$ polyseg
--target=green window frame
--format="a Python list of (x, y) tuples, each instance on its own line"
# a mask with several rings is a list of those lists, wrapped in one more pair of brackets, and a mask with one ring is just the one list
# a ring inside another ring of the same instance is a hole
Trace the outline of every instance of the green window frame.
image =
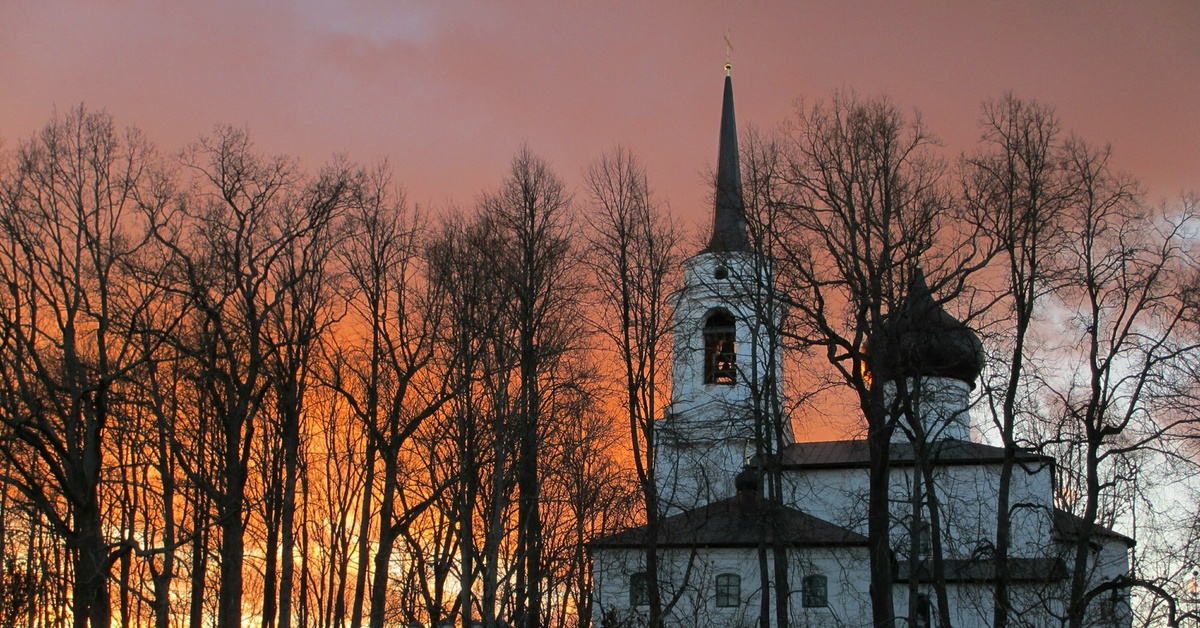
[(740, 575), (727, 573), (716, 576), (716, 597), (715, 595), (716, 606), (720, 608), (728, 608), (737, 607), (741, 605), (740, 590)]
[(818, 574), (812, 574), (804, 577), (802, 581), (802, 599), (803, 607), (808, 608), (822, 608), (828, 606), (827, 591), (827, 580), (826, 576)]

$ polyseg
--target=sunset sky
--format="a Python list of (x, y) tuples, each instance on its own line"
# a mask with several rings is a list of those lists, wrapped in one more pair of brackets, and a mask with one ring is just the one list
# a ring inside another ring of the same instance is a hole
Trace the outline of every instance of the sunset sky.
[(644, 160), (655, 188), (687, 225), (708, 221), (704, 174), (715, 162), (726, 32), (731, 33), (738, 125), (770, 128), (789, 116), (798, 98), (820, 99), (843, 87), (868, 95), (887, 93), (903, 107), (919, 109), (951, 158), (974, 144), (980, 101), (1009, 91), (1056, 106), (1067, 127), (1093, 142), (1113, 144), (1118, 166), (1143, 180), (1153, 201), (1200, 187), (1200, 3), (1194, 0), (987, 2), (415, 2), (391, 0), (205, 0), (3, 0), (0, 4), (0, 141), (8, 148), (43, 125), (53, 110), (80, 104), (109, 110), (119, 124), (139, 126), (166, 151), (176, 151), (218, 123), (248, 127), (262, 152), (295, 154), (312, 170), (340, 151), (367, 164), (388, 157), (411, 200), (425, 206), (470, 205), (480, 191), (497, 186), (521, 142), (526, 142), (575, 187), (586, 164), (620, 142)]

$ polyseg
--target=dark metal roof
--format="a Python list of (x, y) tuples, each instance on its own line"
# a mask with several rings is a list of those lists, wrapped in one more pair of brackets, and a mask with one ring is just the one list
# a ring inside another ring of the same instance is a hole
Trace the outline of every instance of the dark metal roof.
[[(862, 546), (868, 542), (866, 537), (851, 530), (818, 518), (796, 509), (780, 505), (749, 493), (744, 493), (722, 500), (663, 519), (659, 523), (658, 546), (666, 548), (723, 548), (756, 547), (759, 541), (760, 525), (774, 520), (776, 524), (765, 529), (767, 543), (774, 542), (777, 529), (783, 541), (792, 547)], [(627, 548), (645, 547), (649, 528), (642, 526), (593, 540), (590, 546), (604, 548)]]
[[(1086, 526), (1085, 521), (1081, 518), (1071, 513), (1055, 507), (1053, 522), (1053, 533), (1056, 539), (1071, 542), (1078, 540)], [(1134, 539), (1119, 533), (1108, 527), (1097, 524), (1092, 527), (1092, 538), (1114, 540), (1122, 542), (1132, 548), (1135, 544)]]
[[(1060, 581), (1066, 578), (1068, 574), (1066, 567), (1062, 560), (1054, 557), (1028, 558), (1010, 557), (1008, 561), (1009, 580), (1016, 582), (1043, 582)], [(970, 582), (975, 583), (992, 582), (996, 580), (994, 561), (990, 559), (949, 559), (942, 561), (947, 582)], [(910, 561), (901, 561), (897, 562), (896, 581), (902, 583), (910, 582), (915, 575), (920, 582), (930, 582), (933, 578), (932, 559), (917, 561), (915, 568)]]
[[(869, 464), (869, 453), (866, 440), (842, 440), (834, 441), (793, 443), (785, 448), (782, 454), (784, 467), (795, 469), (839, 468), (867, 468)], [(949, 439), (930, 444), (931, 459), (942, 465), (999, 463), (1003, 461), (1004, 452), (1002, 448), (969, 441)], [(890, 448), (890, 463), (895, 466), (911, 465), (915, 459), (913, 446), (909, 443), (891, 443)], [(1018, 452), (1017, 461), (1051, 462), (1051, 457), (1029, 452)]]
[(725, 79), (720, 131), (717, 176), (714, 203), (714, 218), (712, 235), (708, 245), (702, 252), (748, 252), (752, 250), (747, 236), (745, 211), (740, 172), (737, 136), (731, 77), (727, 75)]

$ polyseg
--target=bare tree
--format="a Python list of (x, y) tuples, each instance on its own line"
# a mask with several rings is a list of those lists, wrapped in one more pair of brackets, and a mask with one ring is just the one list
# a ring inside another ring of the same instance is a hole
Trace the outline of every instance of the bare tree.
[(1065, 228), (1073, 235), (1057, 256), (1064, 281), (1054, 295), (1072, 315), (1063, 332), (1070, 346), (1080, 350), (1049, 386), (1052, 411), (1063, 427), (1057, 438), (1079, 453), (1079, 466), (1061, 465), (1060, 485), (1078, 489), (1080, 522), (1070, 561), (1070, 587), (1067, 614), (1073, 627), (1085, 625), (1089, 603), (1096, 595), (1113, 587), (1091, 547), (1100, 525), (1112, 524), (1112, 511), (1102, 512), (1104, 502), (1129, 481), (1126, 469), (1129, 457), (1174, 432), (1191, 417), (1175, 412), (1158, 412), (1157, 400), (1171, 368), (1180, 363), (1195, 363), (1198, 346), (1180, 335), (1186, 320), (1194, 318), (1193, 303), (1184, 298), (1192, 260), (1184, 246), (1195, 217), (1186, 212), (1172, 215), (1155, 212), (1140, 202), (1134, 182), (1111, 171), (1108, 148), (1096, 149), (1073, 137), (1065, 146), (1066, 167), (1075, 193), (1064, 213)]
[[(784, 394), (785, 367), (782, 360), (788, 325), (786, 298), (775, 268), (776, 246), (787, 239), (787, 212), (795, 206), (794, 190), (787, 182), (785, 175), (789, 164), (776, 138), (751, 130), (741, 154), (744, 173), (743, 194), (749, 239), (754, 253), (746, 273), (737, 279), (735, 297), (752, 322), (749, 366), (740, 372), (741, 383), (749, 389), (749, 411), (754, 419), (754, 470), (770, 504), (783, 504), (786, 490), (782, 465), (784, 448), (794, 440), (791, 419), (793, 409), (821, 391), (820, 384), (789, 399)], [(778, 518), (779, 508), (767, 508), (759, 523), (758, 550), (760, 581), (760, 624), (786, 628), (791, 620), (790, 605), (791, 579), (788, 541)], [(776, 592), (774, 599), (769, 594), (772, 582)]]
[(497, 613), (499, 545), (508, 527), (502, 523), (507, 512), (512, 482), (510, 461), (513, 436), (508, 428), (507, 377), (514, 361), (507, 324), (511, 307), (496, 279), (496, 269), (488, 262), (489, 252), (500, 245), (499, 237), (480, 216), (469, 219), (452, 212), (443, 218), (440, 231), (426, 251), (431, 280), (444, 286), (437, 292), (447, 300), (448, 347), (462, 391), (447, 403), (445, 420), (438, 425), (450, 435), (447, 448), (431, 448), (431, 454), (454, 469), (447, 496), (448, 507), (453, 513), (459, 551), (459, 609), (462, 627), (468, 628), (476, 615), (487, 625), (495, 625)]
[(1010, 94), (983, 104), (981, 150), (963, 162), (964, 198), (974, 219), (999, 247), (1001, 299), (992, 312), (991, 341), (1004, 349), (991, 355), (991, 377), (984, 382), (984, 394), (1005, 451), (997, 493), (996, 537), (993, 551), (996, 577), (992, 622), (995, 627), (1008, 626), (1011, 609), (1009, 595), (1012, 506), (1010, 496), (1017, 452), (1032, 447), (1017, 430), (1019, 417), (1027, 417), (1036, 389), (1036, 318), (1055, 283), (1054, 258), (1064, 244), (1062, 213), (1070, 195), (1061, 153), (1060, 124), (1053, 110), (1037, 102), (1023, 101)]
[(554, 370), (556, 361), (572, 348), (573, 333), (569, 315), (574, 313), (579, 291), (572, 274), (570, 200), (561, 180), (525, 146), (514, 157), (509, 176), (495, 193), (483, 195), (479, 209), (499, 232), (511, 248), (491, 252), (502, 283), (514, 304), (512, 326), (517, 338), (518, 378), (515, 408), (517, 448), (515, 466), (517, 490), (516, 607), (514, 611), (514, 622), (523, 628), (537, 628), (543, 620), (542, 596), (546, 582), (541, 507), (539, 444), (547, 419), (546, 377)]
[(567, 421), (562, 424), (547, 489), (552, 495), (550, 520), (553, 524), (548, 553), (552, 564), (557, 565), (552, 610), (557, 616), (552, 616), (549, 625), (566, 627), (573, 623), (581, 628), (593, 625), (592, 609), (593, 573), (587, 542), (632, 520), (635, 504), (628, 490), (629, 478), (623, 470), (621, 457), (625, 450), (620, 433), (611, 417), (601, 411), (600, 400), (590, 395), (575, 397), (581, 407), (563, 414)]
[(449, 246), (439, 246), (438, 259), (455, 261), (438, 266), (449, 271), (440, 278), (457, 286), (455, 302), (471, 301), (470, 307), (456, 307), (454, 344), (457, 355), (471, 357), (459, 363), (470, 384), (454, 408), (455, 434), (461, 471), (457, 483), (460, 538), (464, 547), (470, 546), (470, 559), (460, 566), (468, 580), (479, 579), (478, 613), (485, 626), (498, 626), (513, 607), (511, 576), (515, 568), (510, 547), (514, 533), (513, 516), (518, 435), (515, 429), (518, 420), (513, 391), (519, 359), (514, 322), (515, 305), (507, 286), (499, 278), (502, 271), (497, 265), (496, 252), (509, 247), (508, 234), (498, 228), (486, 213), (477, 213), (464, 224), (448, 225), (444, 235)]
[(889, 317), (899, 312), (919, 266), (936, 268), (944, 284), (958, 289), (976, 256), (969, 236), (944, 228), (952, 217), (944, 188), (944, 163), (931, 152), (936, 143), (917, 117), (907, 118), (888, 99), (864, 99), (842, 92), (829, 102), (801, 111), (787, 133), (788, 168), (784, 176), (794, 199), (778, 229), (781, 236), (774, 249), (778, 271), (793, 312), (791, 333), (799, 344), (825, 353), (832, 377), (854, 392), (864, 418), (870, 459), (867, 526), (870, 558), (872, 612), (875, 626), (894, 626), (892, 553), (889, 538), (889, 443), (901, 414), (901, 405), (889, 404), (886, 386), (890, 383), (902, 390), (904, 382), (889, 381), (878, 364), (872, 364), (868, 349), (888, 345)]
[[(371, 454), (384, 466), (380, 488), (370, 596), (370, 626), (381, 627), (386, 619), (387, 593), (395, 544), (406, 528), (436, 497), (429, 493), (408, 508), (403, 508), (406, 495), (404, 447), (424, 421), (434, 416), (459, 390), (453, 367), (439, 363), (446, 303), (436, 292), (444, 287), (424, 279), (420, 265), (422, 249), (417, 218), (409, 212), (402, 197), (391, 188), (390, 174), (383, 168), (376, 170), (361, 187), (349, 210), (351, 237), (340, 253), (348, 275), (347, 296), (353, 323), (367, 335), (361, 345), (351, 345), (340, 353), (339, 368), (330, 384), (338, 392), (367, 433), (369, 441), (366, 493), (362, 514), (369, 518), (374, 472)], [(359, 585), (351, 625), (359, 619), (364, 578), (362, 562), (360, 566)], [(365, 521), (360, 534), (368, 531)], [(360, 538), (364, 550), (368, 543)]]
[(662, 413), (668, 395), (672, 318), (668, 298), (681, 260), (678, 228), (662, 211), (652, 195), (644, 167), (629, 151), (619, 147), (591, 164), (585, 175), (592, 212), (589, 266), (595, 274), (598, 300), (596, 328), (608, 339), (622, 371), (621, 407), (624, 411), (645, 520), (647, 541), (645, 563), (649, 602), (648, 626), (661, 626), (665, 615), (658, 579), (657, 527), (661, 512), (657, 493), (655, 461), (657, 456), (654, 422)]
[(0, 281), (5, 287), (0, 303), (0, 397), (3, 428), (0, 453), (9, 464), (3, 482), (17, 490), (65, 543), (71, 566), (73, 625), (109, 626), (111, 619), (109, 580), (111, 566), (136, 545), (131, 538), (118, 538), (120, 521), (106, 520), (98, 497), (109, 470), (104, 465), (105, 445), (115, 424), (122, 422), (124, 383), (144, 358), (139, 341), (144, 318), (154, 306), (156, 294), (138, 281), (138, 272), (149, 240), (138, 222), (138, 209), (162, 207), (172, 194), (154, 149), (136, 130), (117, 131), (110, 116), (80, 107), (54, 117), (38, 135), (20, 145), (3, 175), (0, 221), (4, 244), (0, 257)]
[(291, 625), (295, 571), (296, 496), (300, 470), (301, 440), (301, 418), (307, 409), (306, 399), (317, 365), (317, 344), (324, 338), (339, 313), (334, 302), (333, 279), (330, 258), (340, 240), (338, 220), (357, 181), (346, 163), (335, 163), (298, 192), (294, 201), (284, 206), (278, 218), (280, 232), (298, 232), (300, 236), (287, 242), (270, 289), (278, 297), (279, 305), (272, 310), (267, 333), (282, 458), (283, 483), (280, 487), (280, 506), (279, 529), (282, 536), (279, 553), (281, 562), (278, 601), (278, 627), (287, 628)]
[(191, 334), (180, 344), (193, 368), (200, 421), (213, 425), (207, 435), (214, 457), (190, 450), (177, 439), (173, 446), (185, 473), (213, 502), (220, 531), (220, 583), (217, 598), (217, 626), (241, 626), (248, 481), (256, 431), (273, 389), (272, 350), (269, 328), (288, 293), (276, 290), (289, 254), (303, 241), (329, 228), (345, 186), (338, 184), (312, 187), (313, 195), (303, 199), (304, 179), (291, 160), (282, 157), (265, 158), (255, 153), (246, 131), (223, 126), (184, 151), (181, 162), (192, 176), (192, 188), (177, 217), (179, 241), (160, 228), (160, 242), (169, 249), (182, 277), (175, 288), (186, 299), (193, 314)]

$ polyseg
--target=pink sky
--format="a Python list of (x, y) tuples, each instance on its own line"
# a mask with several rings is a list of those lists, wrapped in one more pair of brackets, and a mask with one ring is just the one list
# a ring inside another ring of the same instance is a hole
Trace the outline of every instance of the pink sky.
[(79, 104), (106, 109), (123, 125), (139, 126), (166, 151), (175, 151), (219, 122), (248, 127), (261, 151), (296, 155), (312, 170), (339, 151), (363, 163), (389, 158), (410, 199), (424, 205), (470, 204), (480, 190), (496, 187), (518, 146), (525, 141), (575, 187), (586, 164), (620, 142), (644, 159), (655, 187), (688, 224), (707, 222), (708, 211), (703, 173), (715, 163), (726, 30), (732, 34), (738, 125), (770, 128), (789, 115), (796, 98), (821, 99), (844, 86), (865, 94), (889, 93), (902, 106), (921, 110), (929, 127), (945, 141), (949, 158), (973, 146), (980, 101), (1009, 91), (1055, 105), (1067, 127), (1093, 142), (1113, 144), (1117, 165), (1144, 181), (1153, 201), (1200, 187), (1200, 3), (1195, 0), (962, 2), (763, 2), (746, 9), (733, 2), (426, 2), (383, 0), (205, 0), (3, 0), (0, 4), (0, 139), (8, 148), (44, 124), (53, 109)]

